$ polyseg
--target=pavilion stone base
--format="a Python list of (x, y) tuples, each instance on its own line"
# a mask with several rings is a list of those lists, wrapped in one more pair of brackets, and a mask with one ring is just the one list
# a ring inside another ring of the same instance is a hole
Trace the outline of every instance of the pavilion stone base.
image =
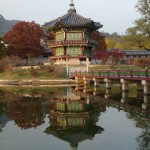
[(65, 60), (61, 60), (63, 59), (56, 60), (55, 64), (64, 64), (68, 63), (68, 65), (80, 65), (80, 61), (79, 58), (70, 58), (68, 61), (68, 62)]
[(68, 64), (72, 65), (75, 64), (79, 65), (80, 64), (80, 60), (77, 58), (73, 58), (69, 60), (68, 63)]

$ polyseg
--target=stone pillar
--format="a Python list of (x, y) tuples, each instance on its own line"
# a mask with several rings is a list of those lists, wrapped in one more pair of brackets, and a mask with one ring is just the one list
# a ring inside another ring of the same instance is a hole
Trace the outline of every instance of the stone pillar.
[(95, 86), (94, 88), (93, 95), (95, 95), (99, 94), (98, 87)]
[(127, 102), (128, 96), (128, 92), (126, 91), (122, 91), (122, 94), (121, 103), (123, 103), (123, 104)]
[(104, 80), (106, 84), (106, 89), (105, 98), (110, 98), (112, 95), (112, 89), (111, 91), (113, 83), (112, 80), (111, 80), (107, 78), (104, 79)]
[(127, 92), (128, 92), (129, 88), (128, 90), (128, 81), (124, 79), (121, 79), (120, 81), (122, 85), (122, 91)]
[(144, 95), (150, 95), (150, 82), (145, 80), (142, 80), (143, 89), (144, 91)]
[(113, 84), (112, 80), (111, 80), (107, 78), (104, 79), (104, 80), (106, 84), (106, 89), (111, 89)]
[(99, 87), (100, 79), (94, 78), (93, 77), (94, 85), (95, 87)]
[(142, 105), (142, 109), (146, 109), (149, 110), (150, 108), (150, 96), (146, 95), (144, 95), (144, 103)]
[(83, 77), (84, 85), (87, 86), (88, 85), (89, 86), (91, 78), (89, 78)]
[(77, 84), (79, 84), (84, 83), (83, 78), (81, 78), (75, 77), (76, 83)]
[(106, 92), (104, 97), (107, 99), (112, 97), (112, 92), (111, 88), (106, 88)]

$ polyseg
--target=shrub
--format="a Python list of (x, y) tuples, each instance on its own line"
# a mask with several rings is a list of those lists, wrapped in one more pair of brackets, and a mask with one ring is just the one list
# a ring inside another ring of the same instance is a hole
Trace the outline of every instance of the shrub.
[(42, 65), (39, 67), (47, 73), (54, 72), (54, 65), (50, 65), (44, 66), (46, 65)]
[(12, 70), (13, 68), (13, 64), (10, 58), (8, 57), (4, 57), (6, 58), (2, 58), (0, 61), (0, 72), (4, 72), (8, 70)]
[(0, 60), (0, 72), (2, 72), (9, 71), (13, 69), (13, 67), (15, 67), (20, 60), (20, 58), (18, 57), (11, 56), (9, 57), (5, 57), (1, 59)]
[(56, 75), (66, 77), (66, 71), (64, 70), (66, 70), (64, 66), (62, 65), (55, 65), (54, 70), (54, 71)]
[(138, 58), (140, 59), (134, 59), (133, 61), (133, 65), (135, 65), (140, 68), (146, 68), (144, 67), (150, 68), (150, 58), (146, 58), (142, 59)]
[(31, 65), (31, 69), (30, 72), (32, 76), (36, 77), (38, 74), (37, 70), (33, 67)]

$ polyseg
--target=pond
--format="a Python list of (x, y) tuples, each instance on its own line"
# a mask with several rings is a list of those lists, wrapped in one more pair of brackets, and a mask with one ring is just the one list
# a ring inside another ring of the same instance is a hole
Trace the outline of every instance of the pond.
[[(110, 98), (106, 97), (105, 89), (100, 89), (99, 93), (93, 95), (93, 92), (86, 93), (83, 90), (70, 87), (28, 87), (27, 88), (21, 87), (0, 87), (0, 150), (138, 150), (150, 150), (150, 112), (149, 108), (150, 98), (149, 96), (140, 96), (133, 91), (129, 95), (128, 100), (122, 100), (122, 94), (117, 90), (113, 91)], [(146, 105), (148, 107), (141, 107)]]

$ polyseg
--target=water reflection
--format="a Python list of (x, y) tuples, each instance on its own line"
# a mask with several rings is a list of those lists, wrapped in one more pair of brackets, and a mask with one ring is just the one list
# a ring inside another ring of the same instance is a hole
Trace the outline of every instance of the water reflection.
[[(128, 118), (133, 120), (135, 123), (137, 128), (141, 128), (142, 130), (141, 134), (137, 137), (136, 138), (137, 143), (138, 141), (139, 147), (136, 149), (141, 150), (145, 150), (150, 149), (150, 95), (143, 95), (143, 92), (139, 90), (138, 92), (137, 90), (137, 94), (136, 96), (132, 96), (130, 97), (128, 92), (125, 92), (123, 91), (120, 98), (114, 94), (112, 94), (112, 90), (108, 89), (106, 89), (106, 92), (104, 96), (102, 97), (98, 94), (100, 94), (100, 91), (96, 90), (96, 92), (94, 87), (94, 91), (91, 95), (91, 92), (88, 93), (84, 92), (85, 90), (81, 88), (73, 88), (72, 91), (74, 93), (77, 95), (79, 95), (82, 97), (90, 97), (91, 101), (93, 99), (98, 99), (102, 102), (106, 104), (106, 106), (111, 107), (109, 106), (114, 107), (118, 109), (118, 111), (123, 110), (125, 111)], [(86, 89), (87, 91), (91, 91), (92, 90)], [(95, 95), (99, 95), (100, 96), (95, 96)], [(109, 99), (110, 98), (112, 99)]]
[(8, 117), (12, 120), (22, 129), (34, 128), (44, 123), (44, 119), (46, 115), (47, 109), (48, 111), (47, 104), (44, 99), (43, 101), (42, 98), (35, 98), (27, 97), (23, 97), (18, 100), (16, 101), (10, 102), (8, 108), (9, 108), (7, 112)]
[[(101, 116), (106, 113), (108, 108), (113, 108), (118, 110), (118, 114), (120, 110), (121, 111), (125, 112), (127, 119), (134, 121), (135, 128), (141, 128), (141, 133), (137, 136), (135, 140), (137, 141), (139, 150), (150, 149), (150, 112), (149, 108), (150, 104), (150, 96), (146, 95), (143, 97), (141, 93), (133, 94), (132, 97), (130, 93), (115, 93), (115, 94), (111, 91), (101, 92), (94, 89), (94, 93), (91, 89), (86, 90), (82, 87), (78, 88), (77, 87), (73, 88), (55, 88), (47, 89), (49, 88), (39, 89), (35, 88), (27, 89), (0, 90), (0, 133), (4, 133), (5, 125), (11, 121), (14, 121), (16, 126), (23, 130), (34, 128), (45, 124), (46, 115), (48, 116), (49, 122), (40, 133), (51, 135), (57, 138), (57, 140), (62, 140), (67, 142), (73, 150), (77, 149), (79, 145), (89, 139), (94, 140), (96, 135), (98, 136), (102, 136), (106, 129), (106, 126), (100, 124)], [(120, 121), (121, 128), (123, 125)]]
[(135, 122), (135, 126), (138, 128), (141, 128), (142, 130), (141, 134), (140, 135), (136, 137), (136, 141), (137, 141), (139, 145), (138, 150), (149, 150), (150, 148), (150, 120), (147, 120), (149, 119), (138, 117), (140, 116), (132, 113), (128, 113), (127, 116), (128, 118), (133, 120)]
[(0, 132), (2, 132), (4, 127), (5, 127), (6, 124), (9, 120), (7, 116), (5, 115), (7, 103), (6, 105), (6, 102), (2, 100), (0, 102)]
[(97, 101), (88, 101), (87, 99), (76, 96), (72, 94), (72, 95), (65, 97), (67, 98), (58, 99), (54, 99), (51, 104), (49, 117), (50, 121), (50, 125), (45, 131), (45, 133), (50, 134), (51, 134), (56, 137), (69, 143), (70, 143), (70, 147), (75, 150), (76, 149), (77, 149), (79, 143), (85, 140), (94, 138), (95, 134), (101, 134), (101, 132), (105, 130), (101, 127), (96, 125), (98, 121), (100, 114), (106, 110), (106, 106), (102, 104)]
[[(4, 91), (1, 90), (0, 93), (0, 115), (1, 121), (4, 125), (5, 120), (3, 116), (7, 116), (9, 119), (14, 121), (16, 125), (22, 129), (36, 128), (36, 127), (41, 125), (46, 121), (44, 121), (46, 116), (49, 112), (50, 101), (48, 100), (55, 96), (56, 92), (54, 89), (45, 90), (41, 89), (32, 88), (30, 89), (4, 89)], [(62, 95), (62, 91), (61, 91), (57, 93), (60, 95)]]

